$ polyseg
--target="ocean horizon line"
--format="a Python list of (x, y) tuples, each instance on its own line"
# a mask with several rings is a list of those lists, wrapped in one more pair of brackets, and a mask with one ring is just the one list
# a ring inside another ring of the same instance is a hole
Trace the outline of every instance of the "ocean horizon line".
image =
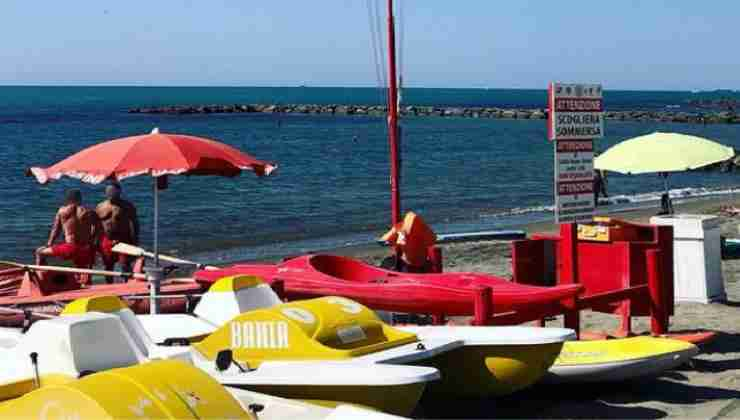
[[(228, 89), (296, 89), (300, 88), (309, 89), (381, 89), (381, 87), (370, 85), (309, 85), (303, 84), (277, 85), (234, 85), (180, 84), (167, 85), (157, 84), (117, 84), (99, 83), (71, 84), (61, 83), (17, 84), (0, 82), (0, 88), (131, 88), (180, 89), (184, 88), (203, 89), (223, 88)], [(714, 93), (740, 94), (740, 89), (724, 88), (692, 90), (688, 89), (679, 90), (665, 89), (614, 88), (604, 88), (604, 92), (641, 92), (664, 93), (687, 93), (691, 94)], [(456, 87), (418, 86), (404, 86), (404, 89), (443, 90), (482, 91), (493, 91), (500, 90), (530, 92), (534, 91), (547, 92), (547, 87), (530, 88), (518, 87)]]

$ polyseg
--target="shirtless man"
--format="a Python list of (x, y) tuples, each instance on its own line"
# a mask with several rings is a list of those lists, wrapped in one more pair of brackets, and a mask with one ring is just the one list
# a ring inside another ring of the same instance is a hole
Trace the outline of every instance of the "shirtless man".
[(113, 246), (119, 242), (124, 242), (134, 245), (138, 245), (139, 233), (139, 226), (136, 208), (132, 203), (121, 198), (121, 187), (117, 184), (113, 184), (106, 187), (105, 193), (106, 199), (97, 205), (96, 212), (102, 223), (103, 233), (100, 239), (100, 244), (99, 248), (106, 270), (112, 270), (117, 260), (121, 267), (122, 271), (127, 272), (131, 271), (131, 261), (128, 255), (116, 253), (112, 251)]
[[(95, 256), (94, 243), (96, 242), (99, 231), (99, 222), (95, 213), (81, 205), (82, 199), (80, 191), (76, 189), (68, 190), (65, 196), (65, 203), (56, 214), (47, 244), (36, 249), (36, 263), (43, 266), (46, 257), (51, 256), (73, 261), (74, 265), (79, 268), (90, 268), (94, 262)], [(64, 243), (54, 244), (61, 231), (64, 235)]]

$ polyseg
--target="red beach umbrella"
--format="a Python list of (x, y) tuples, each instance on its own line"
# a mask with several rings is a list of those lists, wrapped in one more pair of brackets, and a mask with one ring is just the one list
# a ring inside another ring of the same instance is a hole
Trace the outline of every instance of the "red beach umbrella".
[(75, 178), (87, 183), (98, 184), (106, 180), (120, 181), (130, 177), (144, 174), (156, 177), (167, 175), (216, 175), (232, 177), (238, 175), (243, 170), (250, 170), (261, 176), (270, 174), (275, 166), (259, 160), (228, 145), (209, 139), (185, 135), (160, 133), (156, 127), (150, 134), (135, 136), (112, 140), (89, 147), (47, 168), (33, 167), (29, 170), (40, 183), (44, 184), (50, 181), (57, 180), (64, 176)]
[(59, 179), (64, 176), (75, 178), (87, 183), (98, 184), (106, 180), (120, 181), (127, 178), (139, 175), (148, 175), (154, 177), (154, 244), (155, 266), (158, 262), (158, 191), (156, 179), (169, 175), (215, 175), (231, 177), (238, 175), (244, 170), (254, 171), (258, 176), (269, 175), (277, 166), (261, 161), (228, 145), (213, 140), (185, 135), (160, 133), (156, 127), (150, 134), (135, 136), (112, 140), (89, 147), (47, 168), (33, 167), (28, 171), (42, 184)]

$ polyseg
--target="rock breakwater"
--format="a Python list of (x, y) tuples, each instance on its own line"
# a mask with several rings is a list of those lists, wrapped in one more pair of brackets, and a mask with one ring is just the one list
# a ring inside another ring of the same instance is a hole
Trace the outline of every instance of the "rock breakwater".
[[(384, 116), (388, 108), (378, 105), (335, 105), (301, 104), (290, 105), (280, 104), (235, 104), (233, 105), (182, 105), (151, 107), (140, 107), (128, 109), (128, 113), (153, 114), (214, 114), (237, 113), (322, 114), (338, 115)], [(513, 119), (547, 119), (547, 109), (516, 109), (492, 107), (449, 107), (427, 106), (405, 106), (400, 109), (401, 115), (412, 116)], [(666, 110), (657, 111), (628, 110), (624, 111), (605, 111), (605, 119), (610, 120), (710, 124), (723, 123), (740, 124), (740, 115), (732, 111), (710, 112), (703, 113)]]

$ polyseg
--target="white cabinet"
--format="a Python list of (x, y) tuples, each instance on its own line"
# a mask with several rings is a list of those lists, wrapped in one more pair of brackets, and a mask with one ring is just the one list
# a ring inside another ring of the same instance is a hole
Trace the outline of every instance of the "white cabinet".
[(716, 216), (705, 215), (675, 214), (676, 215), (655, 216), (650, 219), (650, 223), (654, 225), (668, 225), (674, 227), (674, 286), (676, 302), (690, 302), (709, 303), (715, 301), (725, 300), (726, 296), (722, 274), (721, 257), (720, 224)]

